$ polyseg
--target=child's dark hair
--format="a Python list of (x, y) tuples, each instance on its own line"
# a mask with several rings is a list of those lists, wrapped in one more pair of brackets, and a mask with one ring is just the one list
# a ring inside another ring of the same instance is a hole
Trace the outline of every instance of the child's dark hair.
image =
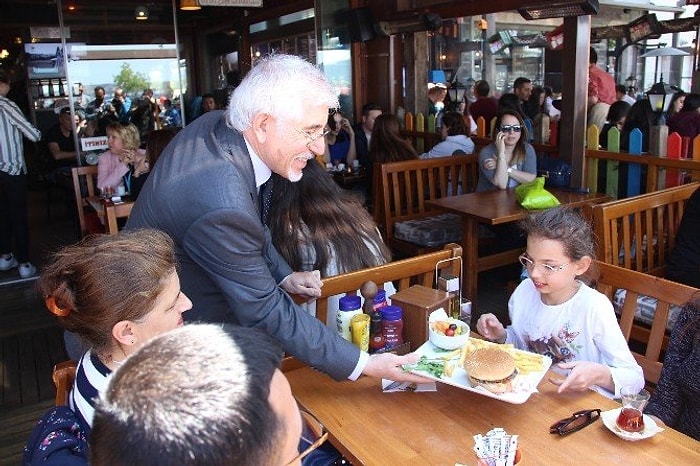
[[(583, 256), (589, 256), (593, 261), (596, 257), (596, 244), (590, 223), (576, 210), (566, 207), (557, 207), (533, 213), (519, 223), (526, 236), (534, 236), (561, 242), (567, 257), (574, 261), (580, 260)], [(589, 282), (598, 274), (592, 265), (581, 278), (584, 282)]]

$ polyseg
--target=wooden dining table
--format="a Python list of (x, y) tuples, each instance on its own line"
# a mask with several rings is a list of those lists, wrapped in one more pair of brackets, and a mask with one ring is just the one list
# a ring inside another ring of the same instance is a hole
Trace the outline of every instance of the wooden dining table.
[(549, 433), (549, 426), (579, 410), (598, 408), (605, 410), (618, 408), (620, 404), (593, 391), (571, 394), (558, 394), (556, 386), (547, 380), (556, 374), (550, 371), (539, 384), (539, 392), (532, 394), (524, 404), (512, 404), (439, 382), (435, 392), (382, 392), (380, 379), (364, 377), (354, 382), (337, 382), (310, 367), (304, 367), (286, 373), (295, 397), (303, 407), (318, 417), (330, 433), (329, 438), (336, 448), (355, 465), (435, 465), (476, 464), (473, 435), (486, 433), (496, 427), (502, 427), (510, 434), (517, 434), (522, 455), (521, 466), (566, 464), (585, 465), (683, 465), (700, 464), (700, 442), (668, 427), (653, 437), (636, 442), (625, 441), (607, 429), (601, 419), (579, 431), (563, 436)]
[[(518, 221), (526, 217), (530, 212), (519, 205), (515, 197), (515, 193), (513, 189), (471, 193), (428, 201), (427, 204), (461, 216), (462, 220), (463, 273), (462, 288), (462, 296), (476, 303), (478, 280), (478, 273), (515, 262), (522, 249), (505, 251), (479, 257), (479, 224), (499, 225)], [(553, 189), (547, 189), (560, 200), (561, 205), (573, 207), (581, 207), (585, 205), (605, 202), (611, 199), (609, 195), (598, 193), (583, 193), (569, 190)]]

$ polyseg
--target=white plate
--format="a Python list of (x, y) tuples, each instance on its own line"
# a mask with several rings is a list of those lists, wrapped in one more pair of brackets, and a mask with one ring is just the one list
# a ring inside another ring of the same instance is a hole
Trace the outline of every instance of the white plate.
[(620, 412), (621, 408), (611, 410), (607, 411), (601, 413), (602, 421), (607, 428), (619, 437), (628, 441), (637, 441), (647, 439), (664, 430), (663, 428), (659, 427), (651, 417), (643, 413), (644, 430), (641, 432), (628, 432), (621, 429), (616, 425), (616, 420)]
[[(413, 370), (412, 372), (431, 379), (467, 390), (482, 395), (515, 404), (522, 404), (529, 398), (531, 394), (537, 392), (537, 387), (552, 363), (551, 359), (542, 355), (544, 369), (542, 371), (532, 372), (525, 374), (518, 374), (513, 381), (514, 392), (500, 394), (496, 394), (487, 390), (482, 387), (472, 387), (468, 379), (466, 371), (461, 367), (455, 367), (451, 378), (444, 375), (440, 378), (435, 377), (424, 371)], [(429, 341), (416, 350), (417, 355), (424, 355), (429, 359), (439, 358), (447, 352), (438, 348)]]

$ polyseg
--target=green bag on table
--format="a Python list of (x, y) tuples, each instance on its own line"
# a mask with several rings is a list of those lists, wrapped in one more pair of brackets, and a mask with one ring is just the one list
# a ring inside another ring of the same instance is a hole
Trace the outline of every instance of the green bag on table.
[(537, 177), (536, 179), (530, 182), (518, 185), (515, 189), (515, 195), (518, 202), (524, 209), (532, 210), (547, 209), (561, 204), (558, 199), (544, 188), (545, 181), (545, 177)]

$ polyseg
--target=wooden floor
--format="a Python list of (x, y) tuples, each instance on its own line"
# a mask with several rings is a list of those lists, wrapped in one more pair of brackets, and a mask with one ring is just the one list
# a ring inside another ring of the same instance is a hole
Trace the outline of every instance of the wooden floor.
[[(20, 465), (22, 450), (38, 418), (53, 404), (54, 390), (51, 373), (54, 364), (67, 359), (63, 344), (62, 331), (44, 306), (41, 298), (36, 291), (36, 279), (20, 280), (15, 270), (0, 273), (0, 466)], [(36, 189), (30, 192), (30, 225), (32, 252), (32, 260), (40, 269), (49, 252), (77, 240), (74, 224), (64, 198), (54, 195), (51, 202), (51, 215), (47, 217), (46, 192)], [(517, 279), (519, 269), (511, 267), (494, 270), (480, 275), (479, 312), (493, 312), (505, 319), (508, 293), (506, 282)]]
[[(63, 343), (62, 331), (53, 317), (46, 310), (36, 290), (36, 278), (20, 280), (16, 269), (0, 273), (0, 465), (20, 465), (22, 450), (37, 420), (53, 403), (55, 390), (50, 376), (54, 364), (67, 359)], [(52, 195), (50, 217), (46, 209), (47, 192), (35, 187), (30, 192), (29, 216), (30, 228), (31, 260), (39, 269), (44, 262), (48, 252), (76, 240), (72, 217), (65, 203), (65, 198), (59, 195)]]

